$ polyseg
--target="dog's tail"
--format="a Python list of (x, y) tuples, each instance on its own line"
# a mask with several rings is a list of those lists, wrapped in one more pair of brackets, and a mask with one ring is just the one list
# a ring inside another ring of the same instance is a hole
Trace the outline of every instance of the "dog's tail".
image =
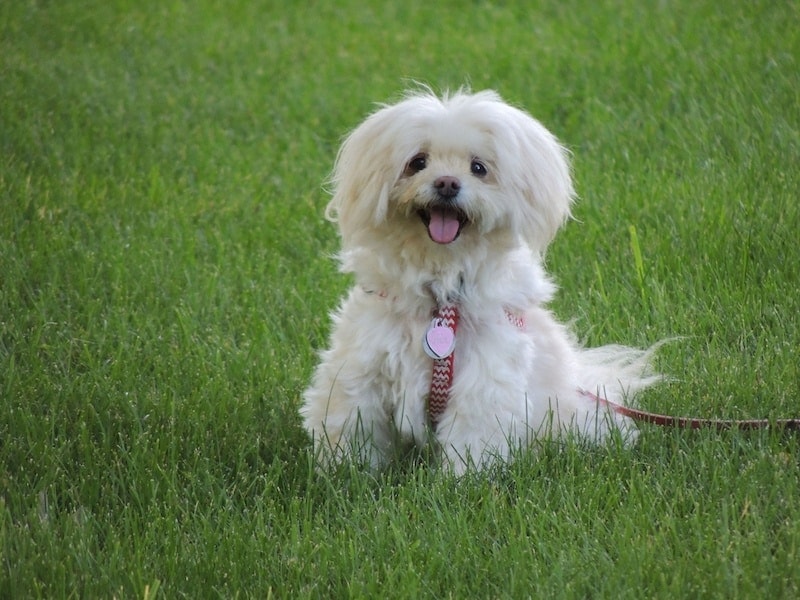
[(583, 404), (584, 408), (576, 413), (578, 429), (584, 435), (596, 441), (602, 441), (614, 430), (619, 431), (625, 440), (631, 442), (636, 438), (637, 430), (632, 420), (614, 410), (613, 406), (636, 407), (636, 395), (643, 390), (667, 378), (656, 371), (653, 364), (655, 355), (662, 342), (646, 350), (642, 350), (619, 345), (609, 345), (595, 348), (581, 349), (579, 359), (581, 364), (578, 386), (579, 404)]
[(664, 341), (644, 350), (618, 345), (610, 345), (594, 348), (582, 349), (581, 354), (582, 365), (580, 387), (614, 403), (629, 405), (633, 404), (637, 393), (666, 379), (664, 375), (657, 372), (653, 365), (655, 354)]

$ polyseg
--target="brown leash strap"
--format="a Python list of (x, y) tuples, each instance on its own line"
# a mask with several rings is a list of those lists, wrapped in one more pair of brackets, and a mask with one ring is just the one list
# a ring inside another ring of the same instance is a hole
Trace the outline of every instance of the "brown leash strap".
[(743, 430), (770, 429), (800, 431), (800, 419), (780, 419), (776, 420), (762, 419), (733, 420), (721, 419), (708, 419), (670, 416), (645, 411), (624, 406), (602, 398), (595, 394), (585, 390), (580, 390), (581, 394), (595, 400), (599, 405), (608, 407), (616, 413), (630, 418), (638, 422), (644, 422), (659, 426), (690, 429)]

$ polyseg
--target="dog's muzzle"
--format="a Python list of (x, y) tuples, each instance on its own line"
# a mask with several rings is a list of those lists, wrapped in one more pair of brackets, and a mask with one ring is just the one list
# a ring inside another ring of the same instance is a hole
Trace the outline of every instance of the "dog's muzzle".
[(425, 207), (417, 211), (426, 227), (431, 240), (440, 244), (449, 244), (459, 237), (462, 228), (468, 221), (466, 213), (459, 208), (457, 200), (462, 185), (460, 180), (452, 176), (440, 176), (433, 183), (436, 198)]

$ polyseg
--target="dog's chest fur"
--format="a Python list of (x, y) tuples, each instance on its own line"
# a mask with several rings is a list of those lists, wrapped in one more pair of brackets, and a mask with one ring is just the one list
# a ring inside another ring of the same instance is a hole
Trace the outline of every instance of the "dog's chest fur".
[[(374, 373), (374, 395), (382, 401), (385, 411), (403, 437), (423, 441), (427, 419), (426, 408), (431, 384), (433, 361), (423, 350), (423, 340), (440, 304), (430, 284), (422, 284), (422, 293), (418, 290), (400, 294), (383, 290), (369, 290), (356, 286), (341, 309), (340, 318), (347, 323), (363, 361), (364, 373)], [(524, 398), (529, 382), (529, 373), (535, 351), (534, 338), (508, 314), (519, 315), (518, 320), (524, 320), (524, 310), (507, 306), (498, 293), (488, 297), (480, 292), (487, 287), (473, 288), (468, 277), (460, 277), (458, 290), (447, 294), (449, 303), (455, 299), (460, 315), (456, 337), (452, 383), (449, 404), (456, 410), (465, 397), (485, 397), (487, 402), (503, 402), (506, 397)], [(520, 279), (503, 281), (501, 276), (494, 291), (500, 291), (505, 285), (511, 299), (516, 295), (510, 286), (519, 285)]]

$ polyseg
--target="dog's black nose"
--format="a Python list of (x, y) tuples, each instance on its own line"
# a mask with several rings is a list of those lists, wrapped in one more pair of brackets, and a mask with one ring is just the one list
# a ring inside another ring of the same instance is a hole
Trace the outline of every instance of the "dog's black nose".
[(440, 196), (450, 198), (455, 197), (459, 192), (461, 185), (460, 181), (456, 177), (450, 176), (441, 176), (434, 181), (434, 186)]

